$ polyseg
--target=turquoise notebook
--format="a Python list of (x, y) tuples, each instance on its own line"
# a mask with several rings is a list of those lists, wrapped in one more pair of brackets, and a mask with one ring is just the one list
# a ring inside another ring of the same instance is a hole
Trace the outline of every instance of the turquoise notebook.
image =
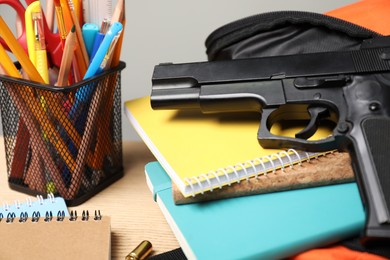
[(357, 187), (355, 183), (342, 184), (257, 195), (193, 204), (175, 205), (172, 196), (171, 180), (158, 162), (150, 162), (145, 167), (146, 179), (155, 199), (173, 231), (187, 257), (191, 259), (275, 259), (287, 257), (309, 249), (333, 243), (358, 234), (364, 228), (365, 216)]

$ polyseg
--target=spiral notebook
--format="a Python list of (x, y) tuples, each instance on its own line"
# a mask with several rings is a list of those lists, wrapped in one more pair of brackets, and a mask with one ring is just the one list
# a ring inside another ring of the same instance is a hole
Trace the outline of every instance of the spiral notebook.
[(31, 217), (34, 212), (43, 216), (48, 212), (52, 212), (52, 214), (56, 214), (61, 211), (66, 216), (70, 216), (65, 201), (62, 197), (56, 197), (51, 193), (47, 195), (47, 198), (43, 198), (43, 196), (39, 195), (36, 196), (36, 199), (32, 199), (31, 197), (26, 197), (25, 201), (21, 201), (17, 200), (13, 201), (3, 201), (0, 210), (0, 218), (5, 218), (9, 215), (21, 216), (19, 215), (22, 213), (26, 214)]
[[(232, 115), (205, 115), (198, 111), (152, 110), (149, 96), (133, 100), (126, 101), (124, 105), (126, 114), (135, 129), (185, 197), (202, 193), (255, 175), (260, 172), (271, 171), (275, 168), (281, 168), (298, 163), (302, 160), (319, 156), (315, 153), (297, 152), (293, 150), (264, 149), (258, 144), (257, 135), (260, 119), (260, 113)], [(300, 130), (293, 128), (286, 130), (273, 128), (278, 134), (290, 136)], [(322, 129), (312, 138), (316, 139), (330, 135), (329, 131)]]
[(0, 236), (3, 240), (0, 244), (1, 259), (27, 259), (31, 260), (72, 259), (110, 259), (110, 217), (106, 216), (102, 216), (98, 213), (94, 216), (87, 217), (86, 213), (76, 218), (75, 215), (65, 216), (61, 214), (52, 216), (45, 213), (42, 217), (33, 212), (32, 217), (26, 217), (23, 212), (18, 216), (11, 216), (5, 217), (0, 220)]

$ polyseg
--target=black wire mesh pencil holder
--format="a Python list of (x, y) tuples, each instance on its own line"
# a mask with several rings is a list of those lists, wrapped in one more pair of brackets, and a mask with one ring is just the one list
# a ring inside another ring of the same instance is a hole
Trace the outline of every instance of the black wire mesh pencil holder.
[(121, 72), (125, 67), (125, 63), (120, 62), (118, 66), (99, 75), (67, 87), (58, 87), (10, 77), (0, 76), (0, 100), (8, 178), (9, 188), (33, 195), (44, 195), (50, 193), (63, 197), (69, 206), (79, 205), (109, 185), (123, 176), (121, 114)]

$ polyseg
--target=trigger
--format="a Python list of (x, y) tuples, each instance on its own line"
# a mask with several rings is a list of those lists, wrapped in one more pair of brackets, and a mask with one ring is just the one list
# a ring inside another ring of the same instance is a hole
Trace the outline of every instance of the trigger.
[(329, 111), (328, 109), (324, 107), (314, 106), (308, 106), (308, 111), (310, 115), (310, 121), (306, 127), (294, 136), (297, 138), (303, 139), (307, 139), (314, 135), (318, 128), (319, 123), (321, 118), (325, 118), (325, 117), (329, 116)]

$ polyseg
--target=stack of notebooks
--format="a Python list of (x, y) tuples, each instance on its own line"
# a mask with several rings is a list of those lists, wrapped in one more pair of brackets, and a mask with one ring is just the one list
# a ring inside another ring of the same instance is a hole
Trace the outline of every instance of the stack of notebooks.
[[(131, 123), (158, 161), (148, 163), (145, 167), (146, 179), (155, 200), (158, 204), (177, 238), (186, 256), (190, 259), (213, 259), (217, 256), (223, 259), (256, 259), (285, 258), (313, 248), (327, 245), (357, 235), (364, 227), (365, 217), (357, 186), (354, 180), (348, 154), (333, 151), (319, 154), (291, 150), (276, 150), (264, 149), (257, 143), (257, 132), (260, 119), (258, 114), (237, 118), (221, 115), (204, 115), (199, 112), (167, 111), (155, 111), (151, 109), (149, 96), (125, 102), (125, 111)], [(298, 129), (275, 129), (279, 134), (290, 135)], [(326, 129), (320, 129), (313, 138), (320, 138), (329, 134)]]

